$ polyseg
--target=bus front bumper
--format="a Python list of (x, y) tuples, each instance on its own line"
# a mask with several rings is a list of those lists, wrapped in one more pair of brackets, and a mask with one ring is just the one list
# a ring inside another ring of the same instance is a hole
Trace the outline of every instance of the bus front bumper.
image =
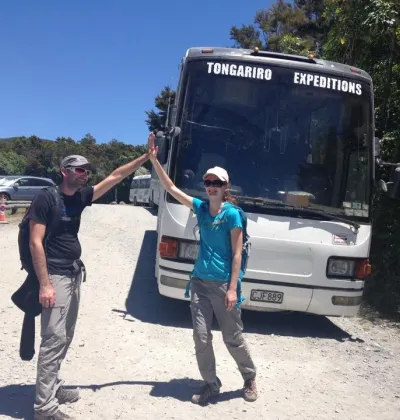
[[(242, 295), (245, 299), (241, 306), (245, 310), (268, 312), (273, 311), (296, 311), (328, 316), (344, 316), (349, 317), (357, 315), (362, 300), (363, 288), (363, 282), (351, 282), (348, 287), (328, 286), (320, 286), (300, 285), (249, 279), (245, 278), (242, 282)], [(189, 300), (184, 296), (189, 276), (188, 272), (160, 266), (158, 278), (158, 288), (160, 294), (174, 299)]]

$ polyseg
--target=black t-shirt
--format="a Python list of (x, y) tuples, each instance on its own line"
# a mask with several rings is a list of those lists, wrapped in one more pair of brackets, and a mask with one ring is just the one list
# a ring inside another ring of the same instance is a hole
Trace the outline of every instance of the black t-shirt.
[[(48, 261), (48, 268), (49, 274), (55, 274), (63, 272), (66, 267), (59, 263), (57, 264), (48, 259), (53, 258), (75, 261), (81, 257), (81, 246), (78, 237), (82, 212), (87, 206), (91, 206), (93, 195), (93, 187), (84, 187), (71, 196), (66, 195), (60, 192), (61, 200), (61, 220), (55, 224), (55, 227), (48, 239), (45, 250)], [(49, 226), (53, 226), (52, 222), (53, 210), (52, 212), (53, 201), (49, 191), (41, 191), (35, 197), (31, 205), (29, 212), (29, 218), (39, 223)]]

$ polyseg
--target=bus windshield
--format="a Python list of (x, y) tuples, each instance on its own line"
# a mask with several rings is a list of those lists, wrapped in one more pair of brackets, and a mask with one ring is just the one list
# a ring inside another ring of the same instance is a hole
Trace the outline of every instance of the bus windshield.
[[(372, 182), (372, 165), (371, 158), (372, 136), (371, 87), (362, 81), (320, 73), (306, 74), (301, 70), (263, 65), (251, 66), (247, 63), (228, 65), (218, 63), (197, 60), (187, 63), (188, 71), (184, 84), (177, 124), (182, 128), (173, 152), (172, 176), (176, 185), (189, 195), (206, 198), (202, 177), (208, 168), (218, 166), (225, 168), (230, 176), (231, 194), (240, 198), (240, 205), (246, 211), (269, 213), (272, 206), (265, 206), (265, 201), (284, 202), (290, 194), (305, 194), (308, 198), (309, 207), (357, 219), (369, 219)], [(244, 67), (239, 78), (239, 67)]]

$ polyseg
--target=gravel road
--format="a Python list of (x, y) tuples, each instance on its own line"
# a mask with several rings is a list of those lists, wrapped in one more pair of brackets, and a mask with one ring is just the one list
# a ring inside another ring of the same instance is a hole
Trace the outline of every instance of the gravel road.
[[(241, 378), (234, 363), (224, 345), (219, 330), (215, 330), (214, 341), (218, 370), (223, 386), (219, 401), (206, 407), (192, 405), (190, 397), (200, 380), (194, 354), (189, 307), (187, 303), (163, 298), (158, 293), (154, 273), (156, 216), (144, 207), (94, 205), (84, 212), (80, 236), (84, 250), (83, 256), (88, 272), (87, 282), (83, 284), (82, 305), (75, 338), (63, 366), (62, 375), (69, 385), (80, 387), (82, 399), (65, 410), (78, 419), (202, 419), (205, 413), (212, 418), (229, 419), (291, 419), (395, 420), (400, 418), (400, 329), (389, 323), (370, 321), (362, 318), (340, 319), (298, 314), (269, 314), (246, 311), (243, 316), (246, 337), (258, 369), (259, 400), (254, 403), (246, 403), (240, 396)], [(31, 419), (37, 357), (28, 363), (19, 359), (19, 340), (23, 315), (9, 299), (25, 276), (19, 269), (17, 246), (17, 225), (14, 221), (7, 225), (0, 225), (0, 269), (3, 292), (0, 296), (0, 361), (0, 419)], [(39, 321), (37, 317), (36, 351), (39, 343)]]

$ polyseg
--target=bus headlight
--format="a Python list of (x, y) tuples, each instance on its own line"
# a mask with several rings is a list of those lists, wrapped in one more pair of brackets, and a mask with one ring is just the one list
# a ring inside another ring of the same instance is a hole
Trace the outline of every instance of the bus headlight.
[(179, 258), (187, 260), (196, 260), (198, 253), (198, 245), (197, 243), (193, 243), (187, 242), (182, 241), (181, 243), (180, 241), (179, 252)]
[(354, 278), (355, 274), (355, 268), (356, 264), (355, 260), (335, 258), (331, 258), (328, 260), (327, 273), (327, 277), (342, 278)]
[(362, 300), (362, 296), (354, 296), (356, 297), (348, 296), (332, 296), (332, 303), (333, 305), (346, 306), (357, 306), (361, 304)]

